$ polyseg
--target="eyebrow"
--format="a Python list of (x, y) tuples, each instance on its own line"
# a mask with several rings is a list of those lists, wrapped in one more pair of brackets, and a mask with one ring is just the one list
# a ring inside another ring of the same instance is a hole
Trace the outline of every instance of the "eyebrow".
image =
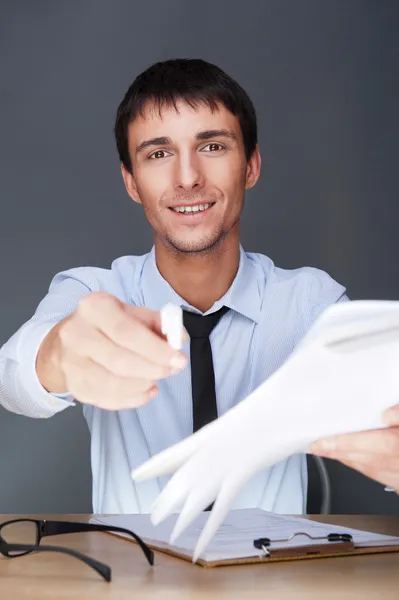
[(149, 147), (154, 146), (164, 146), (172, 143), (172, 142), (171, 138), (167, 137), (157, 137), (142, 142), (142, 143), (137, 146), (136, 150), (136, 154), (140, 153), (143, 150)]
[(216, 129), (212, 130), (208, 130), (200, 132), (196, 135), (196, 139), (199, 140), (207, 140), (212, 139), (218, 137), (226, 137), (235, 141), (237, 141), (237, 137), (236, 134), (228, 130), (224, 129)]
[[(213, 130), (207, 130), (197, 133), (195, 137), (196, 140), (203, 141), (213, 139), (219, 137), (225, 137), (237, 142), (237, 137), (235, 133), (232, 132), (225, 129), (215, 129)], [(136, 154), (138, 154), (145, 149), (150, 147), (157, 146), (165, 146), (173, 143), (170, 137), (158, 137), (143, 141), (136, 149)]]

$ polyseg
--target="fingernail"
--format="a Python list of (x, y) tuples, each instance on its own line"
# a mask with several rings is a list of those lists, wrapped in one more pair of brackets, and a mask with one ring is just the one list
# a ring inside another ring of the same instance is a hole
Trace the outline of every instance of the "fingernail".
[(154, 387), (150, 389), (149, 394), (149, 398), (151, 399), (153, 398), (157, 395), (159, 390), (158, 387)]
[(175, 369), (179, 370), (185, 367), (187, 363), (187, 359), (184, 355), (180, 354), (174, 354), (170, 360), (170, 366), (174, 369)]

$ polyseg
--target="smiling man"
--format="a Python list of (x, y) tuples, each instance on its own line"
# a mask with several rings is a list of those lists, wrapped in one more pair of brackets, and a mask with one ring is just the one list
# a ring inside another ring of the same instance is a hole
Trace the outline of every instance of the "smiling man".
[[(258, 145), (256, 116), (251, 100), (238, 84), (217, 67), (202, 60), (179, 60), (157, 63), (138, 76), (128, 90), (117, 111), (115, 134), (125, 188), (132, 199), (143, 207), (154, 234), (154, 247), (145, 255), (116, 258), (109, 269), (79, 267), (57, 274), (32, 318), (18, 330), (0, 351), (0, 402), (6, 409), (32, 417), (49, 417), (80, 402), (91, 433), (91, 458), (93, 478), (93, 511), (97, 513), (148, 512), (168, 478), (134, 484), (129, 473), (149, 457), (174, 444), (241, 401), (282, 365), (320, 313), (330, 304), (347, 300), (344, 288), (323, 271), (308, 267), (292, 270), (278, 269), (266, 255), (245, 252), (240, 243), (240, 221), (246, 190), (254, 186), (259, 178), (261, 161)], [(306, 506), (307, 480), (305, 455), (296, 455), (255, 476), (238, 495), (233, 507), (258, 507), (284, 513), (304, 513)], [(394, 411), (389, 430), (347, 436), (330, 448), (347, 465), (354, 455), (356, 467), (388, 485), (398, 488), (398, 433)], [(185, 308), (185, 324), (190, 336), (181, 352), (170, 348), (161, 332), (160, 310), (169, 301)]]

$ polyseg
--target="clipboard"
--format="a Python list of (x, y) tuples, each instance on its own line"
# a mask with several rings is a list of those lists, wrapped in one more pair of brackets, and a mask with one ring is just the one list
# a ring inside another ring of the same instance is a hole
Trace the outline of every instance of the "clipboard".
[[(374, 554), (399, 552), (399, 537), (376, 534), (366, 531), (328, 524), (323, 524), (322, 530), (315, 529), (306, 531), (307, 525), (304, 519), (289, 518), (297, 527), (290, 526), (291, 532), (278, 538), (278, 531), (274, 530), (276, 537), (267, 537), (268, 523), (260, 521), (256, 523), (256, 528), (252, 527), (252, 537), (248, 536), (245, 542), (245, 547), (234, 553), (224, 552), (224, 556), (213, 557), (212, 553), (207, 557), (198, 558), (195, 564), (204, 568), (252, 564), (267, 564), (277, 562)], [(146, 515), (119, 516), (100, 518), (93, 521), (109, 524), (114, 524), (135, 530), (151, 549), (180, 559), (192, 563), (193, 548), (169, 544), (167, 540), (170, 534), (172, 523), (162, 539), (151, 537), (156, 528), (150, 525)], [(135, 527), (142, 519), (146, 522), (145, 528)], [(269, 515), (285, 520), (286, 517), (269, 513)], [(109, 531), (108, 535), (121, 535)], [(127, 541), (132, 542), (131, 538), (124, 537)], [(355, 535), (364, 534), (361, 539)], [(261, 535), (253, 539), (257, 532)], [(249, 513), (256, 512), (249, 509)], [(237, 513), (245, 511), (234, 511)]]
[[(263, 554), (250, 557), (209, 561), (199, 558), (195, 564), (205, 568), (212, 568), (222, 566), (226, 566), (273, 563), (277, 562), (339, 557), (373, 554), (399, 552), (399, 546), (384, 546), (356, 547), (351, 534), (330, 533), (327, 537), (317, 537), (311, 536), (305, 532), (297, 532), (287, 539), (273, 540), (266, 538), (256, 538), (253, 543), (255, 548), (263, 550)], [(164, 547), (149, 543), (151, 549), (183, 560), (192, 563), (192, 557), (175, 549)], [(292, 538), (300, 535), (304, 535), (313, 540), (319, 540), (318, 544), (302, 544), (295, 546), (283, 547), (279, 544), (289, 542)], [(277, 542), (278, 546), (273, 547)]]

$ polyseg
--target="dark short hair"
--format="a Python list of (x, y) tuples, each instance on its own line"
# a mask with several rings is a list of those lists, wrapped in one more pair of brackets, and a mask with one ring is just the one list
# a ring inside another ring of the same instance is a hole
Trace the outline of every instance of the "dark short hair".
[(137, 76), (127, 91), (118, 108), (115, 122), (114, 131), (119, 158), (127, 170), (132, 172), (132, 166), (128, 146), (128, 128), (130, 123), (134, 121), (136, 117), (143, 114), (146, 104), (151, 101), (159, 111), (165, 106), (176, 106), (177, 101), (182, 100), (194, 108), (201, 104), (205, 104), (212, 110), (216, 110), (218, 103), (222, 104), (234, 115), (238, 117), (243, 137), (245, 152), (247, 159), (251, 158), (257, 143), (257, 122), (256, 113), (252, 102), (247, 94), (240, 85), (217, 66), (201, 59), (175, 59), (156, 63)]

